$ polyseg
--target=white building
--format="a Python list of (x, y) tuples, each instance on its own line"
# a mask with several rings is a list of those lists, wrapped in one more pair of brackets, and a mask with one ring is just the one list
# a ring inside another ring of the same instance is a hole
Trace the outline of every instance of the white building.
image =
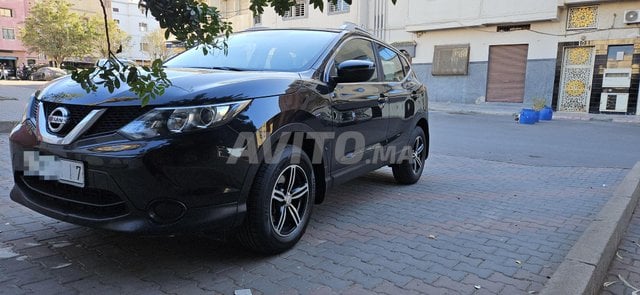
[(234, 25), (235, 32), (255, 25), (274, 28), (291, 27), (338, 27), (346, 21), (360, 25), (375, 36), (410, 52), (414, 55), (413, 63), (422, 80), (428, 84), (431, 100), (465, 103), (512, 103), (530, 107), (533, 98), (544, 98), (557, 110), (579, 112), (640, 114), (638, 91), (640, 64), (640, 22), (637, 18), (640, 1), (608, 0), (428, 0), (399, 0), (395, 6), (388, 0), (354, 0), (351, 6), (340, 0), (336, 6), (327, 1), (323, 12), (312, 8), (307, 1), (301, 0), (283, 17), (279, 16), (269, 7), (262, 16), (255, 18), (248, 9), (248, 0), (220, 0), (213, 2)]
[(119, 24), (120, 28), (131, 36), (131, 46), (118, 56), (120, 57), (136, 61), (143, 64), (148, 63), (151, 59), (148, 54), (142, 49), (149, 45), (142, 42), (147, 33), (160, 29), (158, 22), (150, 15), (148, 17), (138, 6), (139, 0), (112, 0), (112, 17), (115, 22)]

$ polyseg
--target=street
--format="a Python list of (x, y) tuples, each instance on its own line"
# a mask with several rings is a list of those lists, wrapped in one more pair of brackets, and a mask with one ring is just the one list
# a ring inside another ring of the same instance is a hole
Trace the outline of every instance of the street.
[(44, 293), (209, 294), (233, 294), (234, 290), (251, 289), (254, 294), (364, 294), (368, 293), (399, 294), (519, 294), (539, 291), (632, 165), (639, 160), (640, 126), (601, 122), (552, 121), (530, 126), (517, 125), (509, 116), (463, 115), (432, 112), (430, 119), (432, 147), (424, 177), (416, 186), (395, 185), (390, 169), (385, 168), (340, 186), (330, 192), (325, 203), (316, 207), (307, 233), (294, 249), (271, 258), (242, 251), (233, 242), (225, 243), (203, 236), (141, 237), (79, 227), (44, 217), (10, 201), (8, 196), (11, 183), (7, 133), (0, 136), (0, 294)]

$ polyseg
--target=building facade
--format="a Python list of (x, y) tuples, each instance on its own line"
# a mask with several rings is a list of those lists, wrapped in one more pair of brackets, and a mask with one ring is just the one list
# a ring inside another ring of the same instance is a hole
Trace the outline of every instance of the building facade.
[(338, 27), (345, 22), (352, 22), (367, 30), (373, 35), (411, 53), (414, 66), (420, 77), (429, 86), (430, 100), (460, 103), (510, 103), (530, 107), (534, 99), (542, 98), (559, 111), (622, 114), (639, 114), (638, 91), (640, 64), (640, 23), (637, 16), (640, 5), (639, 1), (549, 0), (521, 0), (516, 3), (511, 0), (470, 1), (466, 0), (403, 0), (394, 5), (388, 0), (356, 0), (350, 5), (340, 1), (335, 5), (326, 2), (324, 11), (313, 9), (307, 1), (301, 0), (282, 18), (269, 8), (265, 8), (265, 13), (255, 19), (248, 9), (248, 1), (223, 0), (218, 3), (222, 11), (229, 11), (228, 7), (240, 7), (231, 18), (236, 32), (254, 26), (278, 28), (287, 27)]
[[(73, 1), (68, 1), (72, 4), (71, 9), (74, 12), (82, 16), (90, 17), (95, 15), (102, 16), (103, 14), (103, 10), (101, 2), (98, 0), (75, 0)], [(103, 0), (105, 7), (104, 12), (105, 10), (109, 19), (111, 16), (112, 4), (112, 0)], [(37, 0), (35, 1), (41, 1)]]
[(159, 23), (150, 15), (147, 16), (145, 12), (138, 7), (139, 0), (112, 0), (112, 7), (111, 11), (113, 20), (118, 23), (121, 29), (131, 36), (131, 40), (130, 47), (124, 50), (125, 51), (118, 56), (123, 58), (132, 60), (142, 64), (148, 64), (152, 59), (146, 51), (148, 44), (144, 42), (145, 36), (149, 33), (160, 29)]
[(37, 54), (29, 53), (25, 48), (19, 38), (19, 32), (30, 6), (31, 1), (23, 0), (19, 1), (13, 0), (0, 0), (0, 28), (2, 31), (0, 38), (0, 64), (4, 64), (6, 68), (11, 68), (15, 69), (23, 64), (35, 64), (39, 58)]

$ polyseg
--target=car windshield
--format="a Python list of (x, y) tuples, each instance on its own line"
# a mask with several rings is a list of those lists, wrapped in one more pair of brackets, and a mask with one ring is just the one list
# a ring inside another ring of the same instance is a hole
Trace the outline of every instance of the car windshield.
[(272, 30), (270, 31), (257, 31), (240, 33), (230, 36), (227, 42), (228, 46), (228, 54), (225, 55), (224, 50), (216, 48), (205, 56), (201, 47), (197, 46), (167, 61), (164, 65), (169, 68), (207, 68), (240, 71), (244, 70), (267, 71), (280, 71), (295, 72), (308, 69), (315, 61), (335, 36), (335, 32), (302, 30)]

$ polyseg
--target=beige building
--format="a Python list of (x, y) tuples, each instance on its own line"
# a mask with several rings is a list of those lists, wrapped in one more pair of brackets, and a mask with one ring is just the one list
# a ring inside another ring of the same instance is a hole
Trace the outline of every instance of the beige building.
[[(101, 16), (103, 15), (103, 10), (101, 4), (99, 0), (77, 0), (69, 2), (72, 3), (72, 10), (80, 15), (92, 16), (96, 15)], [(105, 8), (107, 13), (108, 19), (111, 19), (112, 5), (111, 0), (104, 0)], [(128, 0), (134, 2), (139, 2), (136, 0)]]
[(639, 114), (638, 91), (640, 64), (640, 22), (637, 15), (640, 10), (640, 1), (590, 0), (488, 0), (480, 1), (458, 0), (402, 0), (393, 5), (390, 0), (354, 0), (351, 6), (339, 0), (336, 6), (326, 2), (324, 11), (315, 10), (305, 1), (301, 0), (282, 18), (269, 8), (265, 8), (265, 13), (255, 19), (248, 8), (250, 1), (221, 0), (214, 1), (237, 31), (256, 26), (277, 28), (288, 27), (324, 27), (335, 28), (347, 21), (357, 24), (375, 36), (408, 51), (414, 56), (413, 63), (422, 80), (428, 83), (431, 100), (464, 103), (508, 103), (529, 106), (534, 98), (543, 98), (557, 110), (576, 112)]
[(221, 12), (222, 16), (225, 20), (233, 23), (234, 31), (240, 31), (252, 27), (254, 24), (254, 20), (252, 12), (249, 10), (250, 2), (249, 0), (208, 0), (209, 5), (215, 6)]

